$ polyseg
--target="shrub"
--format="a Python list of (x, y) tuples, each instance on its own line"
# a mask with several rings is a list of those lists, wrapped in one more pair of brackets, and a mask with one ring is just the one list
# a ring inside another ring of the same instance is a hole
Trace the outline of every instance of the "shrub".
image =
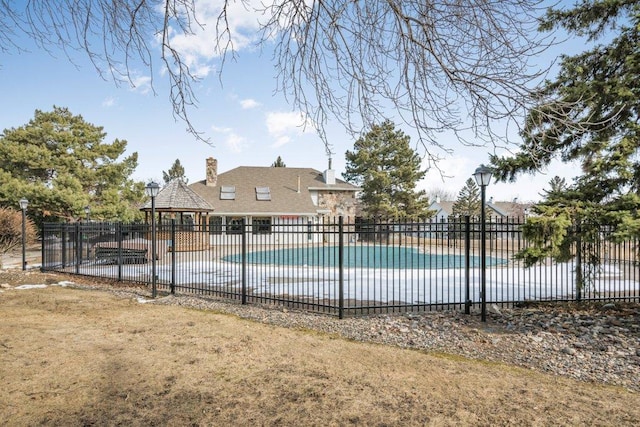
[[(0, 207), (0, 255), (7, 253), (22, 243), (22, 212), (14, 209)], [(36, 239), (37, 236), (36, 227), (33, 221), (27, 218), (25, 225), (25, 234), (27, 244), (33, 243)], [(0, 260), (0, 268), (2, 265), (1, 258)]]

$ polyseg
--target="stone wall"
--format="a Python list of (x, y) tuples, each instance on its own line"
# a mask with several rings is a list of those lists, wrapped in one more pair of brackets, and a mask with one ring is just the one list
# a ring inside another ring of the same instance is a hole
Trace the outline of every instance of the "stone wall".
[(355, 196), (355, 192), (337, 191), (321, 191), (318, 195), (318, 207), (321, 209), (325, 209), (330, 211), (330, 216), (341, 216), (345, 217), (345, 220), (353, 221), (358, 213), (358, 200)]

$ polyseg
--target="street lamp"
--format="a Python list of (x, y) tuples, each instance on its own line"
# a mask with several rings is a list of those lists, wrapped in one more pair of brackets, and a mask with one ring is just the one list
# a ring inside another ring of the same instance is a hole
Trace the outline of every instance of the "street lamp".
[(486, 323), (486, 243), (485, 204), (485, 192), (486, 188), (490, 183), (492, 175), (492, 170), (484, 165), (480, 165), (473, 174), (476, 182), (481, 187), (481, 321)]
[(19, 199), (19, 205), (22, 211), (22, 270), (26, 270), (26, 264), (27, 266), (26, 257), (26, 210), (28, 206), (29, 202), (26, 198)]
[(155, 298), (157, 293), (156, 278), (156, 230), (155, 207), (155, 199), (159, 192), (160, 188), (159, 184), (153, 181), (151, 181), (146, 185), (145, 190), (147, 196), (151, 197), (151, 217), (152, 231), (151, 229), (152, 237), (152, 297)]
[[(87, 226), (88, 226), (90, 219), (90, 206), (88, 205), (84, 207), (84, 211), (86, 215), (86, 220)], [(88, 238), (88, 235), (85, 234), (86, 245), (87, 249), (86, 251), (87, 255), (87, 261), (89, 261), (90, 255), (90, 246)], [(86, 227), (86, 234), (89, 231)]]

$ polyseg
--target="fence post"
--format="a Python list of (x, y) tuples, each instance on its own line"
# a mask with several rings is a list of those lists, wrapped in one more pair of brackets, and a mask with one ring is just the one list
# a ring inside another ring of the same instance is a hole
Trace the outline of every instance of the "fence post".
[(339, 220), (338, 224), (339, 228), (339, 257), (338, 261), (339, 265), (339, 319), (344, 319), (344, 227), (343, 216), (339, 216)]
[(115, 224), (115, 229), (117, 245), (117, 255), (118, 277), (118, 281), (122, 281), (122, 269), (123, 259), (122, 246), (123, 244), (122, 239), (123, 235), (122, 228), (122, 224), (119, 222)]
[(247, 248), (246, 225), (246, 219), (243, 217), (241, 220), (241, 231), (242, 253), (242, 261), (241, 284), (241, 294), (242, 292), (241, 301), (243, 305), (247, 303), (247, 276), (246, 272), (247, 268)]
[(470, 219), (470, 215), (465, 215), (464, 218), (465, 253), (465, 314), (470, 314), (470, 308), (472, 303), (470, 293), (470, 248), (471, 242)]
[(583, 279), (582, 258), (582, 242), (580, 232), (581, 234), (581, 228), (579, 223), (577, 223), (576, 228), (577, 241), (576, 242), (576, 281), (575, 285), (576, 289), (576, 301), (580, 302), (582, 298)]
[(75, 235), (75, 256), (76, 260), (75, 267), (75, 273), (79, 275), (80, 269), (80, 264), (82, 260), (81, 232), (79, 222), (74, 223)]
[(44, 223), (43, 222), (41, 236), (42, 236), (41, 243), (41, 264), (40, 271), (43, 272), (45, 271), (45, 248), (46, 234), (46, 228)]
[(174, 217), (171, 220), (171, 279), (170, 292), (173, 296), (175, 293), (176, 271), (176, 221)]
[(62, 231), (61, 236), (62, 240), (61, 244), (62, 252), (62, 258), (61, 260), (62, 268), (66, 268), (67, 260), (67, 241), (68, 237), (67, 232), (67, 228), (66, 224), (62, 224), (61, 227)]

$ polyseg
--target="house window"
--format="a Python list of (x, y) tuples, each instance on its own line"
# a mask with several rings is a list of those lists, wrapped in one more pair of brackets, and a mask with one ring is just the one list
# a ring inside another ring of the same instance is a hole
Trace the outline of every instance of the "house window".
[(235, 200), (236, 192), (235, 186), (221, 186), (220, 191), (220, 199), (223, 200)]
[(226, 232), (228, 234), (241, 234), (242, 232), (242, 226), (243, 218), (241, 217), (226, 217), (226, 225), (227, 223)]
[(211, 216), (213, 217), (209, 217), (209, 230), (210, 234), (215, 234), (217, 235), (222, 234), (223, 226), (223, 218), (219, 216)]
[(256, 193), (256, 199), (259, 201), (270, 201), (271, 199), (270, 188), (268, 187), (255, 187)]
[(252, 220), (252, 234), (271, 234), (271, 217), (254, 217)]

